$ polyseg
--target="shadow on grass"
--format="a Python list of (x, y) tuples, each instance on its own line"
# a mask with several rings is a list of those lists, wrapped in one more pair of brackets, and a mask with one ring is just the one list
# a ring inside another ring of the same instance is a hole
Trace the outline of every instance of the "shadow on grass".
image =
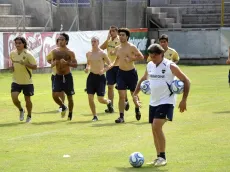
[(95, 123), (91, 126), (94, 127), (101, 127), (114, 126), (119, 125), (117, 126), (122, 125), (126, 125), (124, 124), (130, 125), (128, 124), (135, 125), (145, 125), (150, 123), (146, 122), (142, 122), (134, 121), (130, 121), (132, 122), (119, 123), (111, 122), (113, 123), (109, 122), (111, 123), (105, 123), (101, 124), (99, 123)]
[(33, 112), (33, 114), (54, 114), (61, 113), (56, 110), (52, 110), (54, 111), (50, 111), (38, 112)]
[[(97, 113), (98, 116), (102, 116), (111, 115), (110, 113), (100, 112), (102, 113)], [(80, 115), (87, 116), (91, 116), (93, 115), (88, 113), (86, 114), (82, 114)]]
[(142, 166), (141, 168), (125, 167), (116, 167), (117, 171), (126, 172), (140, 172), (138, 171), (145, 172), (165, 172), (169, 170), (167, 169), (160, 169), (163, 167), (157, 167), (159, 168), (150, 165), (148, 166)]
[(212, 112), (215, 114), (219, 114), (230, 113), (230, 111), (221, 111), (217, 112)]
[(92, 123), (92, 121), (90, 119), (86, 121), (77, 121), (71, 122), (73, 121), (66, 123), (71, 125), (74, 124), (83, 124)]
[(25, 122), (21, 121), (23, 122), (18, 122), (8, 123), (0, 124), (0, 127), (6, 127), (15, 126), (23, 124), (25, 124)]
[(33, 122), (30, 124), (35, 125), (48, 125), (60, 123), (66, 122), (66, 120), (61, 120), (57, 121), (53, 121), (39, 122)]

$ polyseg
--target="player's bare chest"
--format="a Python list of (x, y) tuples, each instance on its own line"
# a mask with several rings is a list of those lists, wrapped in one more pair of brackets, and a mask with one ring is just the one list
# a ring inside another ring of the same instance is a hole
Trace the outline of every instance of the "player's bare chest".
[(62, 60), (60, 59), (70, 60), (70, 56), (68, 52), (64, 51), (55, 51), (53, 54), (55, 60)]

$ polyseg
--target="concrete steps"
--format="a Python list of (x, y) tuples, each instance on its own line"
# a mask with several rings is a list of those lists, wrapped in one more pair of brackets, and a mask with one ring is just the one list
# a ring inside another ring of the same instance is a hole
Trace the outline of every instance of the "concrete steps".
[[(44, 30), (48, 32), (51, 31), (52, 31), (50, 27), (44, 28), (46, 27), (25, 27), (25, 31), (28, 32), (40, 32), (44, 31)], [(18, 27), (20, 28), (14, 27), (0, 27), (0, 32), (14, 32), (18, 31), (16, 32), (24, 31), (23, 28), (24, 27)]]
[[(0, 15), (0, 27), (11, 27), (18, 26), (18, 25), (22, 19), (23, 16), (21, 15)], [(26, 15), (25, 18), (25, 26), (27, 26), (28, 27), (32, 25), (32, 16), (28, 15)], [(22, 22), (21, 25), (23, 24)]]
[(12, 5), (10, 4), (0, 4), (0, 15), (9, 15), (11, 12)]

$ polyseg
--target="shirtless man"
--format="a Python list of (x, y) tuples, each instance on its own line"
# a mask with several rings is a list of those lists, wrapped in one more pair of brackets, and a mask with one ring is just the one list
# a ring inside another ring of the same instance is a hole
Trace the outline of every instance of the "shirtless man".
[(51, 65), (52, 69), (55, 65), (56, 67), (56, 74), (54, 78), (53, 89), (53, 97), (55, 101), (62, 109), (61, 115), (63, 119), (64, 118), (67, 110), (67, 108), (64, 104), (61, 98), (60, 99), (63, 90), (67, 96), (68, 101), (68, 105), (69, 111), (68, 120), (72, 120), (72, 112), (74, 104), (73, 101), (72, 95), (74, 95), (75, 94), (74, 89), (73, 78), (70, 69), (70, 67), (77, 67), (77, 63), (74, 52), (70, 50), (66, 47), (69, 41), (69, 37), (66, 33), (61, 33), (57, 40), (58, 43), (59, 41), (59, 47), (55, 48), (57, 49), (52, 50), (53, 58), (51, 61)]
[[(96, 112), (96, 109), (94, 101), (94, 94), (97, 93), (97, 97), (99, 102), (103, 104), (107, 104), (108, 109), (110, 113), (114, 112), (111, 100), (108, 100), (104, 98), (105, 93), (106, 79), (104, 73), (111, 67), (111, 63), (108, 57), (103, 51), (103, 50), (98, 47), (99, 45), (99, 38), (95, 37), (94, 36), (91, 40), (92, 48), (91, 52), (90, 50), (86, 55), (87, 59), (87, 65), (85, 71), (87, 74), (89, 70), (90, 72), (87, 79), (87, 91), (90, 109), (91, 109), (93, 116), (93, 121), (97, 121), (98, 119)], [(108, 66), (105, 68), (104, 66), (105, 62)]]
[[(130, 36), (130, 32), (129, 29), (125, 28), (120, 28), (118, 31), (121, 44), (115, 49), (117, 57), (115, 61), (112, 66), (117, 66), (115, 65), (119, 64), (119, 68), (117, 78), (117, 84), (119, 95), (119, 105), (120, 117), (114, 121), (117, 123), (124, 123), (124, 111), (125, 105), (126, 89), (129, 89), (132, 95), (135, 90), (138, 81), (138, 77), (134, 62), (135, 61), (144, 59), (142, 53), (138, 50), (136, 46), (128, 42)], [(135, 105), (135, 109), (136, 117), (137, 120), (140, 120), (141, 116), (140, 109), (139, 111), (139, 106)]]

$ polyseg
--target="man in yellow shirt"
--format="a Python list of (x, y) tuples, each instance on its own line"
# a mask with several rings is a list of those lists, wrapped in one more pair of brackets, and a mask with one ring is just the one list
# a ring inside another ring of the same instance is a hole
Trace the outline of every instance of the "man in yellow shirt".
[[(55, 65), (52, 69), (51, 81), (52, 89), (52, 96), (54, 100), (53, 86), (54, 82), (54, 78), (56, 74), (56, 67)], [(51, 63), (53, 59), (53, 55), (52, 50), (46, 57), (48, 63), (51, 64)], [(64, 104), (65, 98), (65, 93), (62, 91), (60, 95), (60, 97)], [(57, 38), (56, 42), (57, 48), (58, 46), (58, 40)], [(61, 107), (59, 107), (59, 111), (61, 112)]]
[(25, 98), (26, 104), (27, 113), (28, 112), (26, 121), (27, 123), (31, 121), (32, 104), (31, 99), (30, 97), (34, 95), (34, 88), (32, 78), (32, 70), (38, 69), (37, 68), (36, 60), (31, 53), (31, 52), (27, 50), (27, 43), (24, 37), (16, 37), (14, 40), (16, 48), (16, 50), (13, 50), (10, 54), (10, 58), (12, 62), (13, 77), (13, 81), (11, 85), (11, 94), (12, 100), (15, 106), (19, 109), (20, 113), (19, 119), (22, 121), (24, 120), (24, 111), (18, 98), (18, 97), (22, 90)]
[[(115, 47), (119, 45), (120, 45), (120, 41), (118, 35), (118, 28), (115, 26), (111, 26), (109, 32), (107, 39), (100, 47), (100, 48), (104, 50), (107, 49), (107, 53), (110, 60), (112, 64), (113, 63), (117, 57), (116, 56), (115, 51)], [(119, 68), (119, 64), (117, 64), (117, 65), (113, 67), (109, 70), (106, 73), (106, 77), (108, 88), (108, 99), (111, 100), (113, 106), (114, 94), (114, 86), (117, 82), (117, 76)], [(129, 109), (129, 103), (126, 95), (125, 110), (128, 111)], [(105, 112), (108, 113), (110, 112), (109, 109), (106, 109)]]
[[(179, 59), (180, 59), (178, 54), (175, 49), (169, 47), (168, 44), (168, 36), (166, 34), (162, 34), (159, 39), (159, 42), (160, 44), (163, 48), (165, 50), (164, 57), (174, 62), (174, 63), (178, 63)], [(151, 61), (151, 59), (149, 56), (147, 61), (149, 61), (147, 62)]]

